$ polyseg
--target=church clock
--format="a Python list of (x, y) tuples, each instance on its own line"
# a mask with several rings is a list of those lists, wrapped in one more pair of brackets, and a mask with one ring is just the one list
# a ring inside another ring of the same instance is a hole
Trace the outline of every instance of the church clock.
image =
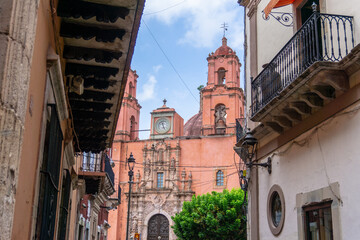
[(176, 112), (174, 108), (170, 108), (166, 106), (166, 99), (163, 100), (164, 103), (162, 107), (156, 109), (151, 112), (151, 126), (150, 139), (154, 139), (173, 138), (178, 136), (182, 136), (183, 132), (183, 120)]
[(156, 121), (155, 126), (155, 128), (158, 133), (165, 133), (169, 131), (170, 127), (170, 122), (168, 118), (160, 118)]

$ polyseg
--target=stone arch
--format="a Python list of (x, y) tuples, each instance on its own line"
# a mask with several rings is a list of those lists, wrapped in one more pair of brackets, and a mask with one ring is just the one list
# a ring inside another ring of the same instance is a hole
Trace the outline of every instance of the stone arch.
[(168, 213), (161, 209), (155, 209), (147, 215), (144, 219), (144, 225), (142, 229), (142, 239), (147, 240), (148, 234), (148, 224), (150, 219), (154, 216), (158, 214), (161, 214), (165, 216), (169, 222), (169, 240), (175, 240), (176, 238), (176, 237), (172, 230), (170, 226), (174, 225), (174, 223), (171, 217)]
[(150, 219), (148, 223), (148, 235), (147, 239), (150, 240), (154, 240), (161, 239), (168, 240), (170, 233), (170, 225), (168, 220), (164, 215), (160, 214), (154, 214)]
[(226, 79), (226, 70), (222, 67), (220, 67), (217, 72), (218, 74), (218, 83), (216, 84), (220, 85), (223, 85), (225, 83)]

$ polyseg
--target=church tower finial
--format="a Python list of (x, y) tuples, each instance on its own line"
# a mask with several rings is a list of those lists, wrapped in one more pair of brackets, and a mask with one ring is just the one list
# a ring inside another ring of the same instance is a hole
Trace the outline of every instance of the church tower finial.
[(222, 39), (222, 46), (227, 46), (227, 39), (228, 38), (224, 37)]
[(223, 38), (225, 38), (225, 34), (228, 29), (228, 24), (224, 22), (221, 26), (220, 28), (223, 28)]

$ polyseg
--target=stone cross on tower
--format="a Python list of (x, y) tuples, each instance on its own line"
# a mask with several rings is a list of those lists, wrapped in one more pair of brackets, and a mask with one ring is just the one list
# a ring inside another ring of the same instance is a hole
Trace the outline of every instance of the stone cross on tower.
[(224, 22), (221, 26), (220, 28), (223, 28), (224, 34), (223, 32), (223, 37), (225, 37), (225, 34), (228, 29), (228, 24)]
[(163, 101), (164, 105), (165, 107), (166, 105), (167, 99), (166, 101), (165, 97)]

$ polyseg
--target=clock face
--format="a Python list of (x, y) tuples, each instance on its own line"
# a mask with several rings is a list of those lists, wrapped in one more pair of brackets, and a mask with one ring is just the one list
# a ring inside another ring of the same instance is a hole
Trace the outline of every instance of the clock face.
[(157, 120), (156, 123), (155, 127), (157, 132), (160, 133), (165, 133), (169, 131), (170, 127), (170, 123), (168, 119), (166, 118), (161, 118)]

